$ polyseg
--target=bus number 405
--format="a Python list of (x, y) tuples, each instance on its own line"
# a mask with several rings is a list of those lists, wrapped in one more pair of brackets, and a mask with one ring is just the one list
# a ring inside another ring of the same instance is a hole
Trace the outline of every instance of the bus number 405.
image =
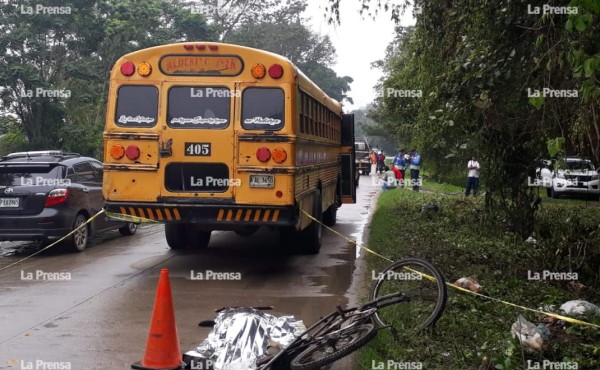
[(211, 154), (211, 144), (209, 143), (185, 143), (185, 155), (188, 156), (210, 156)]

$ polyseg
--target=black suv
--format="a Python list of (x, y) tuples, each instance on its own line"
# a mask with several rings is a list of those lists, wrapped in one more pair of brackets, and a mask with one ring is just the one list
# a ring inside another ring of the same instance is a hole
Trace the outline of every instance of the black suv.
[[(15, 152), (0, 159), (0, 241), (33, 240), (44, 242), (61, 238), (84, 223), (104, 207), (104, 201), (102, 195), (102, 163), (92, 158), (84, 157), (74, 153), (64, 153), (60, 151)], [(133, 235), (137, 229), (137, 224), (111, 220), (104, 215), (99, 215), (86, 227), (82, 228), (66, 239), (64, 245), (75, 251), (85, 250), (90, 237), (99, 232), (118, 228), (122, 235)]]

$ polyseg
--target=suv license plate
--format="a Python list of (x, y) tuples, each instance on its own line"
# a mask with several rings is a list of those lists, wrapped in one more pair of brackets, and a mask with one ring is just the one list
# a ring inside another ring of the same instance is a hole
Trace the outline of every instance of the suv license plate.
[(273, 188), (274, 186), (274, 176), (272, 175), (250, 175), (250, 187), (267, 188)]
[(0, 198), (0, 207), (3, 208), (19, 207), (19, 198)]

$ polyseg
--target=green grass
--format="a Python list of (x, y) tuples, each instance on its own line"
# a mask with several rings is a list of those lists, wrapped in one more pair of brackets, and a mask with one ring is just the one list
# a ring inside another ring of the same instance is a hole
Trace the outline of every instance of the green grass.
[[(443, 194), (395, 190), (381, 193), (372, 222), (368, 246), (378, 252), (395, 260), (405, 257), (421, 257), (433, 263), (451, 283), (464, 276), (474, 276), (484, 287), (484, 294), (532, 308), (537, 308), (546, 304), (560, 305), (568, 300), (581, 299), (600, 305), (600, 291), (591, 290), (586, 293), (577, 294), (567, 289), (567, 281), (528, 281), (528, 271), (568, 271), (569, 265), (581, 275), (579, 281), (588, 286), (598, 286), (600, 275), (600, 209), (585, 206), (585, 202), (580, 200), (553, 202), (544, 199), (537, 229), (537, 245), (526, 243), (485, 214), (482, 198), (468, 198)], [(600, 330), (588, 327), (568, 325), (553, 329), (554, 337), (548, 341), (544, 353), (532, 354), (523, 352), (519, 343), (511, 337), (511, 326), (520, 314), (537, 325), (542, 321), (537, 314), (469, 295), (449, 288), (448, 307), (434, 331), (411, 336), (403, 336), (399, 343), (394, 342), (388, 330), (379, 331), (377, 338), (359, 355), (359, 368), (371, 369), (373, 364), (391, 360), (401, 362), (421, 362), (424, 369), (524, 369), (528, 359), (541, 364), (545, 360), (556, 362), (576, 361), (579, 369), (600, 369)], [(368, 256), (368, 273), (370, 279), (372, 270), (381, 271), (388, 263), (374, 256)], [(433, 203), (439, 206), (439, 212), (421, 212), (421, 206)], [(434, 185), (429, 188), (453, 193), (447, 185)], [(586, 319), (600, 325), (600, 318)], [(489, 367), (483, 365), (487, 360)]]
[(451, 184), (442, 184), (434, 182), (430, 182), (425, 179), (423, 183), (422, 189), (426, 191), (433, 191), (452, 194), (462, 194), (465, 192), (465, 188), (463, 187)]

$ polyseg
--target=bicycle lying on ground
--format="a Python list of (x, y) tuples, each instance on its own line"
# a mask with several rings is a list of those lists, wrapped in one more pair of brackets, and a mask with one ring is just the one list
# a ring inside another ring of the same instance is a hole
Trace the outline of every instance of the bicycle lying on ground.
[(288, 346), (274, 356), (261, 358), (258, 362), (259, 370), (275, 370), (288, 368), (292, 370), (317, 370), (346, 356), (371, 341), (380, 329), (390, 329), (396, 339), (400, 333), (408, 334), (412, 331), (425, 329), (434, 325), (439, 319), (445, 307), (447, 296), (445, 280), (433, 265), (421, 259), (412, 258), (398, 261), (387, 267), (384, 271), (373, 277), (375, 281), (370, 296), (371, 300), (360, 307), (345, 309), (338, 306), (335, 311), (322, 318), (300, 335)]

